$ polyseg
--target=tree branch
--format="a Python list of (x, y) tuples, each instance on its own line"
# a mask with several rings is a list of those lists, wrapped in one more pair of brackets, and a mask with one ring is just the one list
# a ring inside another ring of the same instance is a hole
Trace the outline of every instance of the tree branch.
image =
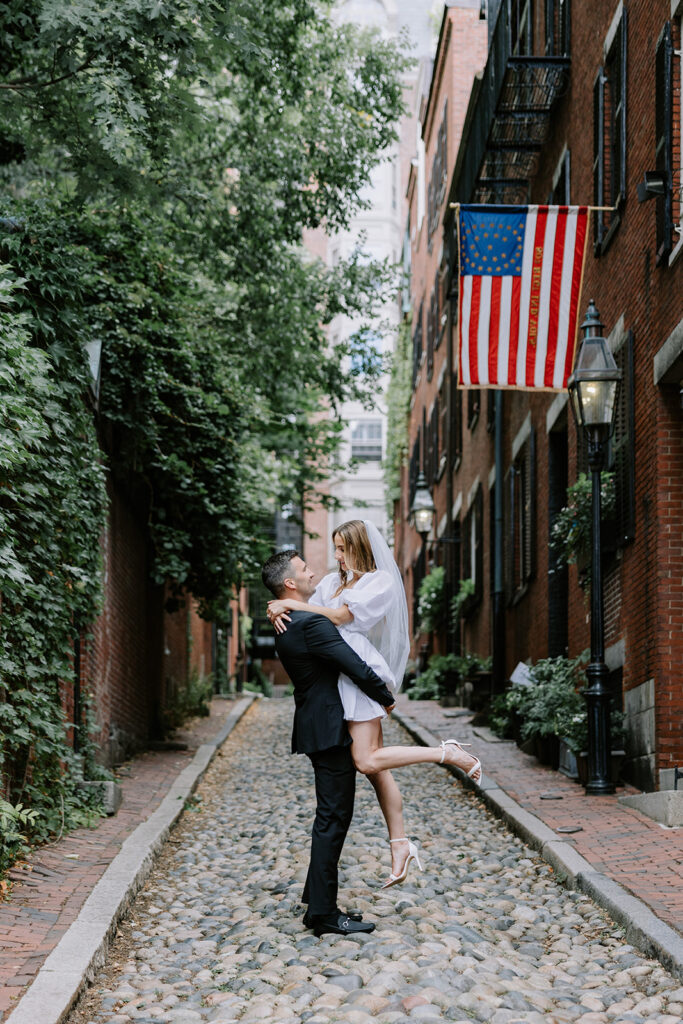
[(52, 86), (75, 76), (92, 64), (97, 54), (93, 53), (77, 68), (60, 76), (41, 82), (35, 77), (27, 77), (14, 82), (0, 83), (0, 89), (20, 91), (26, 89), (33, 89), (46, 88)]

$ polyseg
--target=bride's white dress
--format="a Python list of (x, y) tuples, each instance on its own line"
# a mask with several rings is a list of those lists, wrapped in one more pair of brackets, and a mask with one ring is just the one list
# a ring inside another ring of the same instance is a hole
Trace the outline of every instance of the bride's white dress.
[[(395, 584), (388, 572), (379, 570), (362, 575), (352, 588), (347, 588), (335, 597), (340, 584), (340, 578), (337, 572), (328, 573), (320, 582), (309, 600), (309, 604), (333, 608), (346, 604), (353, 615), (353, 621), (338, 628), (340, 635), (352, 648), (377, 674), (393, 692), (397, 691), (396, 681), (387, 663), (373, 644), (373, 634), (377, 636), (395, 601), (393, 590)], [(369, 697), (345, 675), (340, 674), (338, 686), (344, 710), (344, 719), (352, 721), (364, 721), (387, 717), (386, 711), (380, 704)]]

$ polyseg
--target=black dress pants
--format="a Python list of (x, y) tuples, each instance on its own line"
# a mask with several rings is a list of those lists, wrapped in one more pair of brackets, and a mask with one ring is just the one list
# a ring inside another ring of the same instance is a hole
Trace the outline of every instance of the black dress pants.
[(353, 813), (356, 773), (349, 747), (334, 747), (308, 755), (314, 768), (317, 804), (312, 833), (310, 862), (302, 899), (304, 903), (308, 903), (308, 912), (313, 916), (334, 914), (337, 908), (338, 874), (338, 862)]

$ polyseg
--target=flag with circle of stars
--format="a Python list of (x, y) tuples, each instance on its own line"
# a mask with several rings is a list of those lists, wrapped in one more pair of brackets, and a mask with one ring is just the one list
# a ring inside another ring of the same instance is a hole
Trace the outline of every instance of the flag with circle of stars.
[(502, 387), (554, 390), (564, 390), (573, 367), (578, 327), (578, 309), (588, 233), (588, 211), (587, 207), (527, 206), (510, 207), (460, 205), (458, 215), (460, 256), (459, 337), (459, 385), (465, 387)]

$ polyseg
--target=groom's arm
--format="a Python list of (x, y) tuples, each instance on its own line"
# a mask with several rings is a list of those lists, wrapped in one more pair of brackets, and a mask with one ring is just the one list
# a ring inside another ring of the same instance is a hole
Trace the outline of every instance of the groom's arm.
[(306, 617), (304, 628), (308, 649), (310, 653), (334, 665), (340, 673), (345, 673), (365, 694), (387, 708), (395, 703), (395, 697), (380, 678), (353, 650), (342, 638), (337, 630), (326, 617), (319, 615), (311, 615)]

